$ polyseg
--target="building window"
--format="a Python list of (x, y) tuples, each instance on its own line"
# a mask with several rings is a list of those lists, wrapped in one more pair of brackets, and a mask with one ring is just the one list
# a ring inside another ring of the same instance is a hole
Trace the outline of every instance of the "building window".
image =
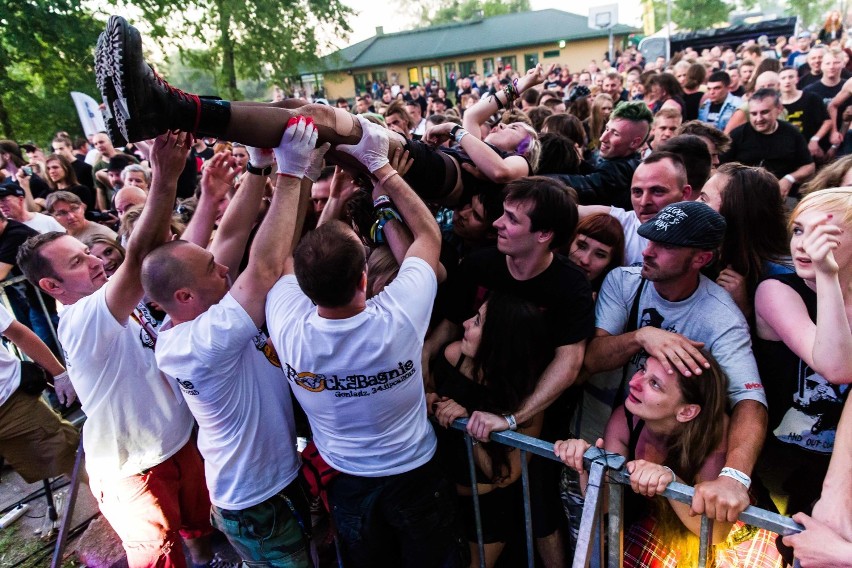
[(530, 54), (525, 54), (524, 57), (525, 68), (525, 72), (535, 67), (538, 63), (539, 57), (537, 53), (532, 53)]
[(517, 71), (518, 70), (517, 65), (516, 58), (513, 54), (508, 56), (503, 56), (502, 58), (498, 58), (498, 72), (502, 72), (505, 68), (510, 68)]
[(423, 66), (421, 70), (423, 79), (424, 85), (434, 80), (436, 83), (440, 84), (440, 67), (436, 65), (431, 66)]
[(446, 88), (448, 92), (455, 91), (456, 87), (456, 83), (457, 77), (455, 67), (455, 63), (451, 62), (452, 63), (445, 63), (444, 66), (445, 82)]
[(409, 86), (416, 86), (420, 84), (419, 73), (417, 67), (408, 68), (408, 78)]
[(548, 50), (550, 51), (545, 51), (543, 54), (543, 58), (556, 58), (560, 57), (560, 51), (558, 50)]
[(494, 73), (495, 71), (494, 62), (494, 58), (483, 58), (483, 72), (486, 77)]
[(459, 63), (459, 77), (461, 78), (468, 77), (476, 73), (476, 63), (475, 59), (470, 61), (463, 61)]
[(388, 77), (386, 71), (376, 71), (372, 72), (372, 80), (382, 85), (388, 84)]
[(357, 97), (368, 91), (367, 81), (368, 83), (368, 77), (367, 73), (357, 73), (353, 75), (355, 86), (355, 90)]

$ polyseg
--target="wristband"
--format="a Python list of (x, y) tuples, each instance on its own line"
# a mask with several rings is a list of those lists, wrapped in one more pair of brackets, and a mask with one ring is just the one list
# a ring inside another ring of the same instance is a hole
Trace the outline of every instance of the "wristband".
[(67, 370), (53, 377), (54, 381), (59, 380), (68, 379), (68, 375)]
[(378, 210), (385, 207), (393, 208), (393, 204), (391, 200), (388, 196), (383, 194), (378, 196), (373, 202), (374, 210)]
[(467, 135), (470, 133), (468, 131), (464, 129), (460, 129), (458, 133), (455, 138), (456, 144), (460, 144), (462, 139)]
[(385, 242), (383, 232), (383, 228), (386, 223), (391, 220), (396, 220), (402, 223), (403, 219), (396, 210), (390, 207), (384, 207), (376, 211), (377, 218), (370, 230), (370, 238), (377, 244), (381, 244)]
[(456, 138), (456, 137), (458, 130), (462, 129), (462, 125), (456, 125), (450, 130), (450, 135), (452, 138)]
[(796, 178), (791, 175), (792, 174), (788, 174), (783, 177), (783, 178), (790, 182), (792, 184), (796, 184), (797, 182)]
[(810, 141), (814, 142), (818, 142), (822, 139), (818, 136), (814, 136), (810, 138)]
[(256, 167), (249, 162), (246, 165), (246, 172), (254, 175), (267, 176), (271, 175), (272, 169), (272, 165), (261, 168)]
[(720, 478), (722, 476), (728, 477), (737, 481), (744, 485), (746, 489), (749, 489), (751, 484), (751, 480), (749, 476), (742, 472), (736, 469), (728, 467), (724, 467), (719, 474)]
[(670, 483), (675, 482), (677, 478), (675, 474), (671, 468), (663, 465), (662, 467), (670, 474), (671, 474), (672, 478)]
[(508, 429), (511, 431), (517, 431), (518, 426), (516, 419), (513, 414), (507, 414), (502, 417), (507, 421), (508, 425)]

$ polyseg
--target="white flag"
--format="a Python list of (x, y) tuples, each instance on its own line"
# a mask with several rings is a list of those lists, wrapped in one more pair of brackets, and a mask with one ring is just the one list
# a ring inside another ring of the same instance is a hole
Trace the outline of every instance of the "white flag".
[(85, 135), (89, 137), (96, 133), (106, 131), (104, 120), (98, 104), (92, 97), (86, 94), (78, 92), (70, 92), (71, 96), (75, 104)]

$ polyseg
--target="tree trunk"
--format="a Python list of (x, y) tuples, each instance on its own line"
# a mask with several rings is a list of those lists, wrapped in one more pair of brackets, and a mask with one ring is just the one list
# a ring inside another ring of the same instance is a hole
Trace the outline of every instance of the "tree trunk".
[(234, 56), (234, 49), (233, 40), (230, 34), (230, 7), (226, 0), (218, 0), (219, 22), (219, 42), (222, 55), (222, 81), (224, 85), (225, 97), (230, 100), (238, 100), (240, 96), (237, 85)]

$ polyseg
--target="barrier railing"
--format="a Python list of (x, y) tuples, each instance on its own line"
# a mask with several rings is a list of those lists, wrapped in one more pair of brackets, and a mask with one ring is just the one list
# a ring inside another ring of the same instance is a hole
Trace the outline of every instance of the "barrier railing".
[[(56, 328), (52, 319), (52, 314), (48, 309), (44, 299), (43, 295), (38, 287), (33, 287), (36, 296), (38, 300), (41, 313), (44, 319), (44, 323), (48, 329), (55, 345), (59, 346), (59, 341)], [(23, 283), (30, 287), (30, 285), (24, 276), (17, 276), (0, 281), (0, 295), (5, 306), (12, 314), (17, 316), (6, 288)], [(62, 352), (60, 348), (56, 354), (59, 360), (64, 363)], [(19, 352), (20, 359), (29, 360), (24, 354)]]
[[(589, 472), (589, 476), (573, 564), (573, 568), (586, 568), (594, 554), (599, 555), (600, 567), (621, 568), (623, 564), (623, 509), (624, 485), (630, 486), (629, 475), (623, 468), (626, 462), (623, 456), (592, 447), (585, 454), (584, 463)], [(524, 504), (524, 518), (527, 552), (527, 566), (531, 568), (535, 567), (529, 488), (528, 453), (559, 462), (554, 453), (554, 444), (510, 431), (491, 433), (491, 441), (521, 450), (521, 476)], [(751, 505), (739, 517), (739, 521), (783, 535), (795, 534), (804, 528), (789, 518)], [(453, 423), (452, 427), (463, 432), (466, 444), (476, 523), (476, 531), (479, 550), (480, 566), (485, 567), (484, 545), (477, 487), (476, 468), (473, 455), (473, 438), (466, 432), (467, 418), (460, 418)], [(707, 566), (712, 530), (712, 520), (702, 515), (699, 539), (699, 566)], [(693, 487), (673, 481), (661, 495), (690, 505), (695, 492)], [(597, 529), (608, 536), (606, 546), (600, 538), (601, 550), (593, 551)], [(605, 491), (608, 498), (608, 526), (604, 527), (603, 501)]]

